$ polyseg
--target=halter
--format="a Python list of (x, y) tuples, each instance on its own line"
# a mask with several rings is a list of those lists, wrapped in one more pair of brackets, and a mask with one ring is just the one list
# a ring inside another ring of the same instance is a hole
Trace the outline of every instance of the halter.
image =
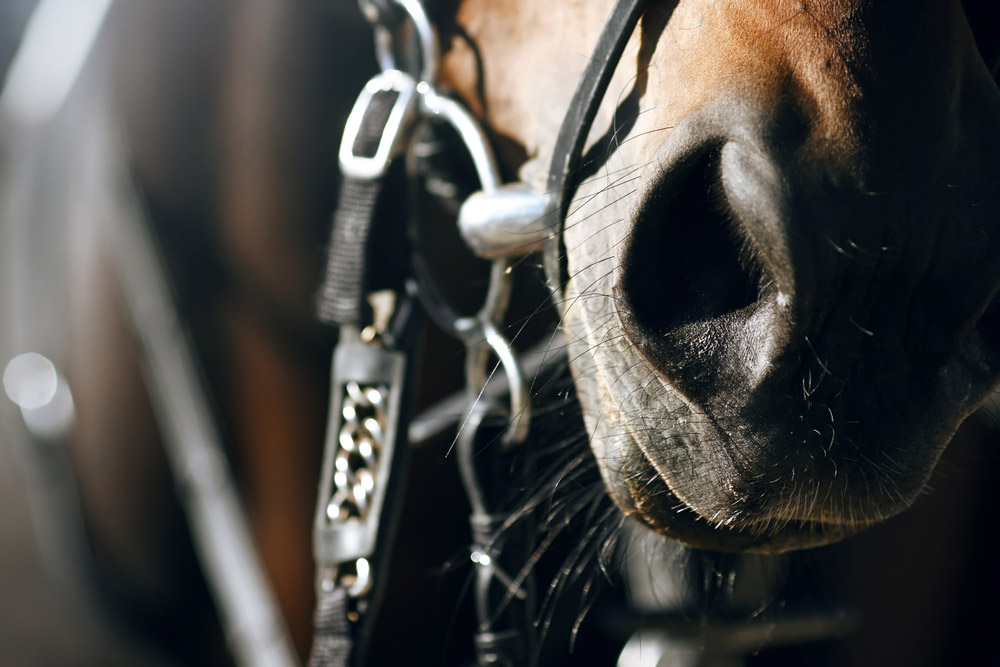
[[(333, 226), (327, 269), (317, 308), (321, 321), (340, 327), (340, 340), (334, 354), (327, 440), (314, 528), (314, 552), (318, 569), (316, 629), (311, 666), (361, 664), (371, 622), (383, 591), (380, 585), (396, 519), (401, 474), (408, 456), (399, 435), (405, 432), (407, 395), (412, 380), (407, 369), (415, 325), (414, 299), (419, 299), (439, 326), (461, 340), (466, 348), (465, 377), (468, 407), (455, 444), (460, 473), (472, 509), (470, 558), (476, 565), (475, 597), (479, 628), (475, 640), (479, 664), (521, 664), (530, 656), (534, 597), (529, 587), (506, 572), (523, 567), (504, 552), (499, 533), (506, 520), (484, 489), (475, 457), (485, 419), (500, 407), (485, 397), (491, 354), (498, 358), (509, 392), (506, 427), (500, 437), (502, 453), (527, 439), (531, 416), (530, 399), (517, 355), (501, 331), (511, 293), (513, 258), (543, 249), (547, 281), (558, 302), (566, 281), (561, 239), (568, 205), (577, 186), (583, 146), (614, 71), (646, 0), (618, 0), (582, 77), (558, 135), (545, 194), (520, 183), (501, 185), (493, 154), (481, 125), (463, 106), (437, 91), (439, 52), (435, 31), (420, 0), (359, 0), (363, 13), (374, 26), (377, 57), (382, 71), (366, 85), (347, 121), (339, 155), (343, 183)], [(406, 152), (412, 170), (413, 145), (421, 123), (434, 119), (452, 126), (472, 160), (482, 190), (463, 203), (457, 223), (465, 241), (477, 256), (491, 261), (489, 289), (478, 313), (464, 317), (442, 297), (417, 254), (396, 248), (388, 261), (375, 242), (375, 228), (381, 226), (380, 240), (406, 235), (401, 221), (381, 222), (376, 214), (380, 195), (395, 158)], [(373, 267), (396, 266), (409, 263), (410, 272), (389, 285), (377, 286)], [(396, 66), (408, 57), (416, 65), (406, 72)]]

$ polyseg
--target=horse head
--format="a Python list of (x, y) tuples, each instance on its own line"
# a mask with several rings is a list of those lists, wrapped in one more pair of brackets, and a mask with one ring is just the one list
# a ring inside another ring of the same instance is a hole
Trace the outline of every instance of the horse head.
[[(925, 487), (940, 455), (960, 423), (990, 394), (1000, 378), (1000, 313), (994, 305), (1000, 280), (1000, 92), (959, 1), (782, 0), (717, 2), (649, 2), (620, 63), (591, 135), (591, 175), (576, 192), (562, 238), (568, 277), (561, 309), (591, 445), (609, 493), (625, 513), (660, 533), (703, 548), (775, 552), (827, 543), (849, 535), (906, 509)], [(527, 181), (549, 162), (561, 120), (613, 2), (461, 1), (443, 62), (445, 79), (509, 148), (505, 159)]]

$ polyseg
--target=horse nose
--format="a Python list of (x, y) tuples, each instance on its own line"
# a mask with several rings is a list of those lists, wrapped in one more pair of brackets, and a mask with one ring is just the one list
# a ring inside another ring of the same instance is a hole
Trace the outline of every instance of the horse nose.
[[(946, 366), (978, 328), (986, 341), (1000, 341), (991, 306), (1000, 280), (1000, 258), (988, 249), (1000, 226), (1000, 172), (993, 156), (1000, 150), (1000, 127), (977, 133), (977, 142), (956, 136), (961, 152), (932, 145), (921, 155), (908, 148), (913, 164), (898, 164), (873, 152), (823, 156), (810, 143), (808, 123), (777, 115), (766, 132), (746, 131), (764, 125), (758, 118), (713, 112), (711, 124), (696, 118), (680, 126), (659, 152), (659, 172), (650, 180), (632, 216), (629, 234), (621, 253), (615, 296), (620, 320), (627, 337), (674, 388), (698, 406), (731, 405), (734, 387), (748, 396), (764, 382), (806, 367), (805, 358), (830, 359), (843, 366), (861, 364), (865, 355), (880, 355), (881, 375), (910, 373), (915, 362), (936, 371)], [(976, 380), (976, 396), (994, 379), (991, 371)], [(1000, 99), (993, 88), (993, 107), (1000, 118)], [(871, 173), (895, 173), (894, 179)]]
[(682, 393), (698, 403), (712, 403), (722, 384), (754, 385), (767, 373), (768, 367), (790, 337), (795, 323), (799, 289), (788, 237), (783, 191), (786, 187), (773, 162), (755, 153), (721, 142), (711, 142), (669, 158), (637, 209), (621, 260), (620, 276), (615, 288), (620, 320), (629, 339)]
[[(869, 463), (907, 451), (907, 461), (891, 470), (892, 497), (862, 499), (867, 517), (888, 516), (907, 506), (923, 487), (938, 455), (957, 425), (989, 392), (1000, 376), (1000, 308), (992, 307), (1000, 280), (1000, 258), (989, 247), (1000, 238), (1000, 173), (992, 156), (1000, 149), (1000, 127), (978, 134), (978, 144), (962, 137), (960, 153), (931, 146), (904, 165), (872, 152), (820, 155), (810, 143), (809, 123), (780, 120), (771, 132), (751, 132), (764, 122), (715, 112), (710, 123), (697, 119), (681, 124), (658, 153), (659, 171), (648, 183), (632, 215), (629, 235), (620, 253), (615, 295), (619, 319), (627, 339), (699, 419), (687, 422), (720, 448), (715, 454), (695, 452), (719, 483), (699, 489), (688, 500), (701, 515), (754, 498), (763, 516), (769, 507), (811, 507), (815, 515), (783, 518), (838, 520), (830, 508), (778, 496), (796, 493), (795, 475), (812, 481), (800, 488), (845, 489), (849, 479), (889, 476), (886, 467)], [(869, 166), (893, 167), (894, 179), (873, 176)], [(782, 492), (768, 482), (783, 478)], [(991, 109), (1000, 102), (994, 88)]]

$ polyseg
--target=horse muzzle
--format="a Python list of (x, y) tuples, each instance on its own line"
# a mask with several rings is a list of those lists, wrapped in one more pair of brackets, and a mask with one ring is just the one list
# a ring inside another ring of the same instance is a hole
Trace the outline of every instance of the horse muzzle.
[(878, 143), (834, 154), (819, 150), (807, 119), (753, 111), (753, 105), (724, 102), (690, 116), (666, 140), (633, 214), (614, 289), (619, 319), (628, 340), (669, 391), (685, 403), (690, 414), (637, 439), (640, 454), (682, 506), (704, 521), (759, 535), (774, 535), (809, 525), (852, 532), (903, 511), (924, 488), (941, 453), (960, 423), (991, 393), (1000, 378), (1000, 320), (996, 303), (1000, 277), (1000, 173), (993, 158), (1000, 149), (1000, 128), (994, 125), (962, 152), (931, 144), (932, 153), (902, 165), (877, 153)]

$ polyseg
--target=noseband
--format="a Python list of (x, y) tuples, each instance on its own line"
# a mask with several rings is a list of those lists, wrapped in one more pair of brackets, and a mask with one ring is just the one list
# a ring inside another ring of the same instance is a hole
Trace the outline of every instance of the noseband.
[[(567, 280), (562, 234), (569, 204), (580, 181), (583, 147), (617, 65), (647, 0), (619, 0), (603, 30), (571, 102), (557, 138), (545, 192), (538, 192), (523, 183), (502, 185), (489, 142), (480, 124), (462, 105), (437, 91), (439, 52), (436, 34), (421, 0), (360, 0), (361, 9), (374, 28), (377, 55), (382, 71), (365, 86), (347, 122), (339, 154), (343, 183), (333, 226), (326, 274), (317, 306), (320, 319), (341, 329), (333, 364), (327, 441), (314, 526), (314, 550), (318, 574), (316, 629), (311, 666), (361, 665), (376, 609), (384, 590), (385, 562), (398, 512), (400, 477), (407, 463), (407, 448), (398, 435), (406, 432), (406, 413), (417, 299), (441, 328), (459, 338), (466, 347), (465, 377), (468, 402), (455, 445), (460, 475), (471, 505), (472, 561), (477, 565), (475, 591), (479, 631), (476, 636), (478, 664), (521, 664), (532, 652), (533, 595), (529, 585), (506, 571), (520, 572), (524, 566), (502, 554), (506, 519), (486, 492), (477, 460), (487, 416), (505, 412), (507, 423), (494, 450), (498, 456), (526, 441), (532, 409), (519, 359), (501, 331), (511, 294), (513, 259), (541, 249), (548, 284), (558, 305)], [(477, 314), (463, 317), (441, 295), (418, 254), (405, 251), (406, 224), (378, 218), (379, 201), (394, 161), (404, 153), (410, 166), (421, 124), (433, 119), (454, 128), (475, 167), (481, 190), (462, 204), (457, 225), (472, 252), (491, 261), (489, 291)], [(510, 399), (506, 412), (485, 397), (491, 354), (500, 360)], [(379, 283), (384, 266), (410, 267), (387, 284)]]

